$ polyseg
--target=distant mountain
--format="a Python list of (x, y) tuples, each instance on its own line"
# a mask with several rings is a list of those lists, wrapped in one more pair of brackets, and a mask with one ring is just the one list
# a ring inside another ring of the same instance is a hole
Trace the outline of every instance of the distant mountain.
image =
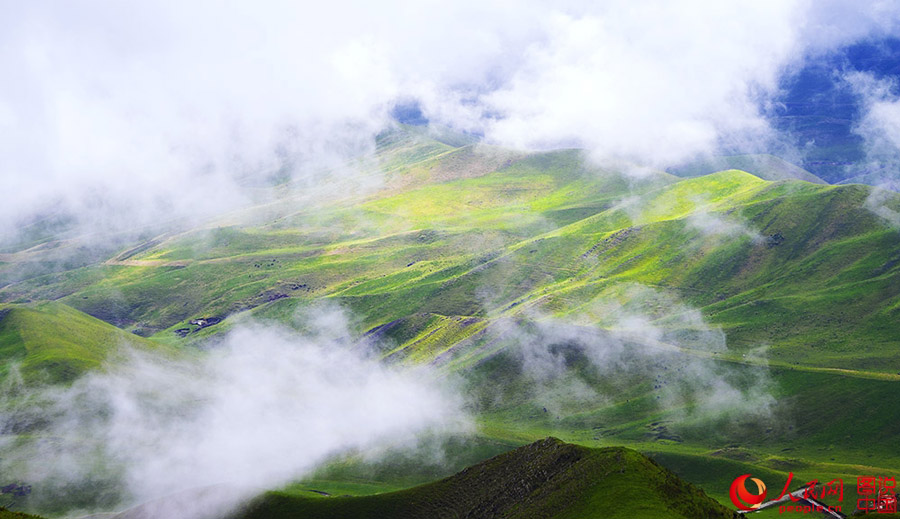
[(693, 162), (668, 170), (673, 174), (684, 177), (691, 177), (705, 175), (721, 171), (733, 169), (745, 171), (765, 180), (775, 181), (796, 179), (819, 184), (827, 184), (824, 180), (809, 172), (782, 159), (772, 155), (758, 154), (750, 155), (719, 156)]

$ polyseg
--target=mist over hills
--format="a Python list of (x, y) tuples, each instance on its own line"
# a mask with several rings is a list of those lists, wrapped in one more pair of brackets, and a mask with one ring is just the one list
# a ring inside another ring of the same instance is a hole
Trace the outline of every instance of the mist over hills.
[[(444, 127), (483, 137), (488, 144), (531, 150), (582, 148), (597, 156), (664, 170), (716, 155), (772, 153), (833, 183), (857, 176), (870, 183), (890, 184), (896, 102), (892, 58), (898, 14), (884, 2), (748, 2), (731, 12), (691, 1), (677, 7), (650, 0), (642, 9), (621, 1), (548, 6), (537, 1), (512, 12), (501, 4), (461, 3), (445, 11), (412, 8), (399, 1), (379, 10), (341, 2), (311, 11), (277, 1), (263, 9), (160, 3), (139, 13), (110, 4), (82, 10), (33, 3), (16, 5), (3, 29), (3, 66), (15, 79), (0, 91), (0, 122), (4, 128), (2, 192), (16, 192), (0, 209), (0, 241), (30, 240), (62, 224), (82, 234), (126, 233), (129, 240), (148, 226), (208, 218), (258, 200), (258, 187), (287, 179), (318, 188), (358, 183), (343, 165), (373, 150), (375, 137), (394, 120)], [(730, 38), (722, 38), (715, 28), (727, 28)]]
[[(770, 160), (769, 181), (736, 169), (686, 178), (627, 164), (596, 165), (580, 149), (530, 153), (489, 146), (416, 127), (400, 127), (380, 136), (374, 164), (386, 173), (380, 188), (313, 205), (299, 205), (290, 193), (184, 232), (171, 232), (133, 242), (99, 262), (42, 274), (44, 247), (9, 254), (3, 269), (9, 283), (0, 290), (4, 303), (0, 334), (6, 358), (25, 387), (72, 380), (107, 365), (89, 386), (74, 384), (73, 397), (89, 387), (98, 401), (141, 398), (116, 387), (125, 378), (153, 393), (179, 379), (158, 370), (171, 360), (147, 364), (163, 379), (145, 379), (140, 363), (123, 379), (114, 352), (96, 346), (126, 341), (163, 358), (202, 355), (190, 369), (213, 381), (238, 346), (271, 341), (258, 324), (287, 326), (309, 340), (364, 353), (402, 371), (422, 365), (453, 380), (469, 418), (477, 423), (474, 443), (454, 451), (490, 454), (551, 434), (589, 445), (628, 444), (654, 456), (723, 502), (731, 472), (749, 470), (782, 479), (786, 471), (853, 476), (861, 459), (883, 471), (896, 464), (897, 414), (893, 394), (900, 379), (895, 311), (900, 295), (900, 235), (888, 216), (900, 210), (900, 196), (863, 185), (833, 186), (785, 177), (779, 162)], [(435, 472), (410, 466), (382, 471), (377, 460), (351, 465), (337, 480), (366, 481), (363, 493), (397, 488), (391, 479), (406, 473), (404, 487), (462, 468), (460, 459)], [(35, 434), (57, 418), (26, 413), (9, 400), (6, 430)], [(312, 477), (304, 488), (333, 488), (335, 480), (300, 470), (295, 477)], [(256, 396), (275, 408), (293, 409), (289, 393)], [(74, 435), (59, 447), (71, 457), (81, 441)], [(249, 383), (273, 366), (258, 358), (260, 372), (240, 376)], [(694, 471), (705, 463), (724, 464), (714, 475)], [(84, 420), (94, 412), (89, 405), (65, 420)], [(257, 443), (236, 439), (252, 457)], [(63, 505), (58, 500), (37, 506), (49, 512)], [(206, 399), (219, 401), (211, 381)], [(139, 418), (150, 423), (169, 419), (150, 415)], [(433, 427), (435, 415), (415, 427)], [(81, 490), (85, 505), (97, 499)], [(834, 401), (849, 403), (835, 414)], [(35, 488), (57, 483), (37, 479)], [(343, 309), (322, 312), (323, 303)]]
[[(200, 230), (155, 237), (95, 265), (21, 280), (0, 289), (6, 302), (52, 299), (132, 331), (176, 344), (224, 327), (245, 312), (288, 316), (293, 308), (321, 298), (337, 300), (359, 315), (361, 332), (415, 315), (461, 316), (481, 320), (543, 312), (602, 324), (604, 318), (590, 307), (607, 298), (614, 299), (616, 287), (628, 282), (650, 286), (696, 307), (728, 333), (732, 345), (764, 343), (786, 362), (810, 363), (810, 356), (796, 351), (795, 336), (809, 341), (807, 326), (815, 330), (820, 354), (815, 363), (892, 372), (893, 332), (879, 312), (890, 312), (895, 303), (897, 232), (872, 207), (895, 212), (899, 201), (893, 194), (876, 203), (871, 187), (827, 186), (792, 180), (768, 181), (734, 170), (684, 180), (661, 172), (642, 172), (592, 166), (578, 150), (527, 154), (473, 144), (452, 146), (416, 131), (400, 130), (384, 141), (378, 155), (388, 172), (384, 189), (331, 206), (295, 211), (289, 199), (244, 212), (242, 218), (267, 220), (251, 225), (206, 225)], [(199, 329), (189, 321), (208, 317), (226, 320), (212, 327)], [(862, 338), (856, 347), (845, 333), (849, 323)], [(786, 312), (796, 315), (789, 327), (780, 327)], [(859, 297), (859, 286), (882, 287)], [(11, 274), (20, 264), (10, 261), (4, 270)], [(839, 347), (828, 345), (840, 328)], [(33, 251), (33, 263), (41, 263), (41, 251)], [(840, 354), (841, 348), (852, 350), (852, 359)], [(495, 287), (492, 294), (480, 293), (481, 287)], [(173, 332), (184, 329), (189, 331), (183, 339)]]
[[(853, 79), (863, 76), (883, 84), (888, 96), (898, 96), (897, 83), (900, 73), (897, 57), (900, 52), (900, 40), (888, 35), (813, 54), (801, 64), (786, 69), (780, 77), (778, 92), (764, 103), (764, 112), (784, 147), (769, 146), (786, 164), (780, 167), (772, 164), (773, 158), (753, 158), (760, 151), (755, 143), (738, 143), (727, 145), (718, 153), (722, 155), (670, 166), (674, 173), (705, 174), (732, 168), (746, 170), (758, 175), (776, 171), (790, 170), (793, 178), (814, 181), (818, 177), (828, 183), (862, 183), (874, 185), (886, 185), (895, 190), (894, 174), (888, 165), (871, 160), (869, 147), (862, 126), (870, 106), (869, 94)], [(402, 124), (428, 125), (429, 121), (417, 103), (398, 104), (391, 115)]]
[(844, 480), (849, 488), (858, 475), (898, 476), (900, 357), (900, 94), (897, 61), (900, 7), (876, 0), (706, 2), (702, 1), (503, 2), (332, 2), (315, 6), (274, 0), (261, 3), (9, 4), (0, 25), (0, 145), (0, 516), (217, 518), (226, 516), (731, 517), (734, 477), (750, 473), (775, 491), (789, 482)]

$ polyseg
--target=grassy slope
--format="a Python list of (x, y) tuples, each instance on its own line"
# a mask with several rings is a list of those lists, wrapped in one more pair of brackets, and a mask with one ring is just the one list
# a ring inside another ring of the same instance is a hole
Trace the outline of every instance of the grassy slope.
[(0, 519), (41, 519), (40, 517), (19, 512), (11, 511), (4, 508), (0, 507)]
[(269, 493), (255, 502), (240, 516), (247, 519), (289, 517), (367, 518), (498, 517), (519, 518), (539, 517), (550, 518), (585, 518), (589, 517), (630, 518), (682, 517), (687, 518), (732, 518), (733, 514), (706, 496), (703, 492), (637, 452), (622, 448), (588, 449), (549, 438), (482, 462), (446, 479), (400, 491), (371, 496), (315, 498), (280, 492)]
[(0, 305), (0, 357), (5, 361), (0, 367), (0, 375), (4, 374), (14, 362), (26, 380), (57, 382), (68, 382), (88, 370), (99, 368), (108, 355), (121, 346), (144, 348), (159, 348), (157, 344), (124, 331), (98, 319), (62, 304), (56, 303), (41, 303), (32, 305)]
[[(895, 314), (900, 303), (900, 237), (863, 207), (869, 189), (862, 186), (820, 186), (794, 181), (772, 183), (735, 171), (676, 182), (663, 175), (636, 188), (622, 175), (583, 171), (575, 153), (562, 152), (525, 159), (490, 175), (415, 188), (321, 215), (311, 231), (302, 232), (281, 221), (262, 228), (227, 228), (174, 238), (138, 256), (146, 261), (185, 261), (187, 266), (97, 266), (60, 278), (39, 278), (4, 289), (2, 296), (56, 298), (109, 322), (161, 333), (167, 339), (192, 318), (233, 313), (290, 298), (302, 300), (336, 296), (363, 316), (363, 326), (371, 328), (420, 313), (481, 318), (515, 303), (510, 315), (535, 307), (555, 315), (583, 318), (598, 301), (614, 297), (615, 286), (624, 282), (655, 286), (674, 292), (726, 329), (734, 349), (769, 344), (774, 363), (893, 372), (900, 372)], [(502, 287), (485, 298), (479, 287)], [(710, 224), (726, 230), (710, 232)], [(92, 281), (81, 287), (81, 277)]]
[[(440, 361), (476, 381), (500, 381), (509, 368), (498, 364), (490, 325), (542, 315), (585, 325), (610, 326), (603, 309), (615, 302), (650, 316), (654, 325), (666, 329), (681, 326), (666, 308), (666, 298), (636, 301), (625, 286), (647, 286), (701, 309), (707, 321), (724, 328), (729, 347), (716, 361), (752, 374), (759, 368), (743, 354), (766, 344), (775, 396), (781, 401), (783, 429), (683, 421), (681, 410), (654, 406), (652, 382), (635, 376), (616, 399), (570, 407), (558, 419), (541, 417), (539, 401), (511, 399), (481, 415), (482, 432), (487, 437), (522, 443), (551, 434), (589, 445), (626, 444), (657, 455), (722, 500), (731, 477), (748, 467), (777, 472), (797, 460), (810, 473), (858, 474), (870, 469), (880, 473), (900, 464), (896, 450), (900, 412), (895, 403), (899, 372), (900, 236), (865, 208), (870, 187), (817, 185), (795, 180), (772, 182), (735, 170), (683, 180), (660, 172), (637, 178), (586, 165), (579, 151), (565, 151), (528, 155), (431, 140), (403, 131), (386, 137), (379, 157), (388, 173), (388, 186), (377, 194), (324, 208), (297, 208), (257, 226), (226, 225), (163, 238), (128, 257), (145, 263), (99, 265), (31, 278), (0, 290), (2, 300), (55, 299), (125, 328), (142, 330), (162, 342), (184, 345), (221, 332), (245, 315), (290, 322), (295, 310), (323, 297), (336, 300), (355, 311), (360, 329), (387, 339), (384, 353), (397, 360)], [(203, 316), (229, 316), (223, 323), (177, 338), (172, 332)], [(672, 441), (651, 424), (682, 422)], [(725, 447), (753, 454), (750, 461), (737, 461), (718, 453)], [(711, 475), (692, 468), (724, 463)], [(514, 373), (507, 394), (522, 394)]]

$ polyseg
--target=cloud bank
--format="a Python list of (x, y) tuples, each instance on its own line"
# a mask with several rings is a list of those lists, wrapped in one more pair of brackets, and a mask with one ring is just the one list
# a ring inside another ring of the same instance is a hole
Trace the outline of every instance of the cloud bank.
[(0, 457), (0, 473), (13, 474), (34, 487), (35, 505), (46, 510), (64, 504), (69, 512), (80, 503), (86, 507), (120, 507), (160, 499), (152, 507), (171, 505), (171, 509), (153, 509), (152, 517), (186, 517), (215, 516), (246, 498), (304, 476), (332, 456), (375, 447), (414, 446), (420, 434), (466, 432), (468, 425), (461, 398), (447, 380), (421, 367), (388, 367), (336, 338), (333, 311), (317, 317), (328, 331), (302, 337), (277, 328), (247, 327), (231, 332), (223, 345), (194, 360), (174, 360), (168, 356), (136, 353), (102, 373), (88, 374), (69, 388), (17, 394), (11, 386), (0, 405), (0, 431), (33, 427), (34, 441), (20, 440)]
[(295, 178), (310, 186), (354, 175), (342, 165), (347, 157), (371, 152), (374, 136), (388, 124), (395, 104), (415, 102), (433, 123), (484, 134), (487, 142), (532, 148), (580, 146), (604, 157), (614, 156), (653, 165), (670, 164), (724, 145), (762, 143), (774, 138), (764, 115), (766, 102), (777, 89), (778, 77), (808, 55), (896, 29), (900, 8), (889, 2), (750, 1), (718, 6), (702, 2), (617, 1), (601, 2), (459, 2), (452, 4), (389, 1), (375, 6), (343, 1), (313, 6), (289, 2), (244, 3), (160, 2), (136, 7), (101, 1), (69, 5), (47, 2), (11, 3), (0, 26), (0, 66), (8, 79), (0, 84), (0, 192), (10, 194), (0, 209), (0, 235), (7, 236), (35, 216), (64, 212), (92, 230), (105, 230), (218, 214), (252, 198), (251, 186), (264, 185), (273, 178)]
[[(620, 283), (590, 303), (564, 316), (551, 317), (531, 307), (514, 319), (500, 318), (488, 328), (489, 346), (507, 345), (503, 354), (513, 355), (506, 361), (519, 367), (527, 384), (513, 386), (515, 393), (505, 395), (515, 401), (526, 397), (553, 416), (575, 418), (614, 408), (628, 398), (644, 401), (638, 409), (663, 413), (676, 429), (714, 423), (730, 425), (749, 420), (758, 423), (772, 423), (777, 403), (772, 393), (775, 385), (769, 373), (765, 345), (744, 350), (742, 356), (750, 365), (742, 366), (716, 360), (736, 355), (729, 347), (723, 330), (706, 322), (700, 310), (687, 305), (671, 292), (634, 283)], [(482, 404), (505, 406), (508, 402), (486, 398)], [(501, 395), (504, 381), (500, 378), (491, 389)]]

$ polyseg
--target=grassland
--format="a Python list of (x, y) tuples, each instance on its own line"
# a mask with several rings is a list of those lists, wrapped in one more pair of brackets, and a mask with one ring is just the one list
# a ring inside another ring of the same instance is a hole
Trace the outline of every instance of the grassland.
[(0, 356), (4, 361), (0, 366), (0, 377), (6, 375), (10, 369), (15, 368), (24, 381), (35, 383), (51, 383), (70, 382), (88, 370), (99, 369), (108, 357), (122, 347), (160, 350), (165, 348), (156, 343), (128, 333), (105, 322), (60, 303), (44, 302), (28, 305), (0, 304)]
[[(594, 166), (576, 149), (525, 155), (407, 129), (381, 136), (376, 161), (385, 174), (383, 187), (324, 205), (286, 193), (279, 200), (209, 224), (149, 238), (94, 262), (48, 273), (41, 269), (24, 269), (13, 251), (1, 258), (3, 317), (0, 321), (0, 354), (61, 381), (98, 366), (106, 354), (102, 345), (125, 341), (186, 351), (248, 319), (294, 324), (298, 310), (329, 300), (352, 312), (354, 332), (376, 341), (389, 362), (431, 363), (466, 380), (479, 421), (479, 437), (498, 451), (478, 450), (482, 457), (551, 435), (592, 448), (623, 444), (648, 454), (726, 504), (728, 483), (737, 475), (749, 472), (782, 482), (790, 471), (802, 479), (895, 473), (900, 465), (900, 406), (896, 405), (900, 382), (900, 233), (868, 208), (872, 187), (857, 185), (830, 186), (785, 177), (801, 176), (782, 165), (766, 179), (735, 169), (684, 179), (663, 172)], [(636, 316), (658, 335), (623, 339), (626, 349), (651, 346), (659, 357), (643, 356), (640, 369), (600, 374), (582, 359), (572, 359), (567, 377), (554, 382), (554, 392), (583, 383), (599, 396), (546, 402), (541, 387), (524, 375), (513, 354), (524, 330), (560, 324), (621, 338), (628, 318)], [(660, 373), (679, 365), (708, 367), (747, 389), (760, 380), (773, 403), (765, 414), (697, 413), (690, 400), (660, 401)], [(395, 470), (371, 478), (349, 469), (297, 484), (300, 493), (317, 486), (360, 495), (396, 490), (449, 474), (430, 472), (401, 478)], [(201, 328), (190, 321), (210, 317), (223, 318), (218, 324)], [(705, 342), (720, 329), (726, 339), (712, 348)], [(887, 195), (887, 206), (900, 211), (900, 197)]]
[(360, 497), (313, 497), (283, 492), (272, 492), (252, 503), (240, 517), (248, 519), (290, 517), (364, 518), (399, 517), (410, 518), (457, 517), (486, 518), (584, 518), (597, 517), (620, 518), (732, 518), (736, 515), (706, 496), (703, 492), (637, 452), (621, 448), (591, 449), (563, 443), (555, 439), (549, 438), (481, 462), (446, 479), (400, 491)]

